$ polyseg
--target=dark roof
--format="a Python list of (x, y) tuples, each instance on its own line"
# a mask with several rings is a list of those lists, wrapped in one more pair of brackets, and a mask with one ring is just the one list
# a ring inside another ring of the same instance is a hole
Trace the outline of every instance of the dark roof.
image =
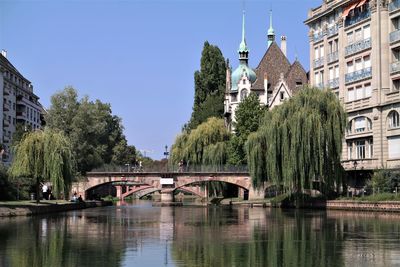
[[(292, 65), (290, 67), (288, 71), (284, 76), (287, 84), (290, 90), (292, 90), (292, 94), (296, 94), (298, 90), (308, 83), (308, 78), (307, 73), (304, 69), (300, 62), (296, 59)], [(296, 87), (297, 83), (301, 83), (302, 86), (297, 86)]]
[(252, 89), (258, 90), (263, 89), (269, 89), (264, 87), (264, 77), (267, 76), (268, 82), (271, 89), (279, 82), (280, 77), (281, 73), (286, 74), (289, 70), (291, 66), (290, 62), (288, 60), (279, 47), (274, 41), (267, 50), (260, 62), (258, 66), (255, 70), (257, 77), (256, 82), (252, 85)]
[(9, 69), (19, 76), (27, 82), (30, 83), (30, 81), (25, 78), (12, 64), (9, 60), (0, 53), (0, 66), (4, 66), (5, 68)]

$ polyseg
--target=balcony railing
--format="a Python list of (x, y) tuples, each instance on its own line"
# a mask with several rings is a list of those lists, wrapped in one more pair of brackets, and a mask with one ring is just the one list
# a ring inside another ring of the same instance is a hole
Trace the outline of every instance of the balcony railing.
[(391, 12), (397, 10), (400, 8), (400, 1), (398, 0), (394, 0), (389, 4), (388, 8), (390, 13)]
[(9, 111), (10, 109), (10, 105), (8, 103), (4, 103), (3, 106), (3, 110), (5, 111)]
[(338, 88), (339, 86), (339, 78), (335, 78), (328, 81), (328, 87), (332, 89), (334, 88)]
[(336, 52), (333, 52), (327, 55), (327, 63), (330, 63), (338, 60), (338, 51), (334, 51)]
[(399, 72), (400, 70), (400, 61), (396, 61), (396, 62), (391, 63), (390, 68), (390, 72), (392, 73)]
[(317, 68), (323, 65), (324, 63), (324, 58), (322, 57), (319, 58), (314, 60), (314, 62), (313, 67), (316, 68)]
[(24, 117), (25, 119), (26, 113), (27, 112), (17, 111), (16, 113), (17, 118), (18, 117)]
[(324, 35), (323, 31), (320, 32), (315, 34), (314, 33), (313, 39), (314, 43), (317, 42), (321, 41), (323, 39)]
[(364, 11), (359, 13), (352, 17), (348, 16), (345, 21), (345, 27), (347, 27), (355, 24), (370, 17), (371, 14), (369, 9), (367, 9)]
[(335, 24), (335, 25), (328, 28), (327, 31), (327, 37), (329, 37), (334, 35), (338, 33), (338, 30), (339, 28), (337, 24)]
[(316, 84), (316, 87), (320, 89), (323, 89), (325, 87), (323, 82)]
[(372, 69), (370, 66), (369, 68), (365, 68), (345, 75), (345, 84), (350, 83), (369, 78), (372, 76)]
[(400, 40), (400, 29), (399, 29), (397, 30), (396, 30), (390, 33), (389, 40), (390, 38), (390, 43), (392, 43)]
[(350, 45), (345, 48), (345, 56), (351, 55), (357, 53), (366, 49), (371, 48), (371, 38), (366, 38), (368, 39), (361, 40), (354, 43)]

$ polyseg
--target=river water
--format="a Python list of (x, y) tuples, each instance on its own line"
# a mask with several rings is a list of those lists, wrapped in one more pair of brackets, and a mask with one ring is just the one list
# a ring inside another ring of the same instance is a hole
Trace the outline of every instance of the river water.
[(103, 266), (188, 266), (192, 267), (207, 266), (217, 267), (222, 266), (294, 266), (298, 267), (347, 266), (400, 266), (400, 214), (388, 213), (362, 213), (330, 211), (285, 210), (264, 208), (232, 207), (153, 207), (150, 201), (137, 201), (128, 205), (89, 209), (44, 216), (0, 219), (0, 266), (30, 267), (41, 266), (53, 267), (62, 266), (94, 267)]

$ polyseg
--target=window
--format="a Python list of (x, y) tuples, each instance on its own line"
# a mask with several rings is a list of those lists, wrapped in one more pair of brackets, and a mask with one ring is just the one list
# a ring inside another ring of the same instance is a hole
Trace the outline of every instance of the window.
[(388, 137), (388, 149), (389, 159), (395, 159), (400, 158), (400, 136), (394, 136), (392, 137)]
[(361, 28), (356, 30), (355, 31), (355, 41), (359, 41), (363, 39), (362, 33), (362, 29)]
[(353, 88), (349, 88), (348, 91), (348, 101), (354, 101), (355, 99), (355, 97), (354, 92), (355, 92)]
[(356, 145), (357, 159), (364, 159), (366, 154), (365, 147), (365, 140), (361, 140), (363, 141), (356, 141)]
[(241, 102), (243, 100), (246, 98), (248, 93), (246, 89), (243, 89), (241, 92), (240, 97)]
[(354, 33), (350, 32), (347, 34), (347, 43), (349, 44), (353, 43), (353, 34)]
[(352, 151), (353, 153), (352, 146), (352, 142), (347, 142), (348, 159), (349, 160), (353, 159), (352, 158)]
[(236, 95), (232, 95), (231, 98), (231, 102), (236, 102), (237, 100), (237, 95), (235, 94)]
[(393, 111), (390, 112), (388, 116), (389, 120), (389, 128), (395, 128), (400, 127), (400, 121), (399, 114), (398, 112), (393, 110)]
[(332, 67), (333, 68), (329, 68), (329, 80), (335, 79), (334, 78), (334, 68)]
[(400, 79), (396, 79), (398, 80), (393, 80), (393, 89), (394, 91), (398, 91), (400, 88)]
[(320, 46), (320, 56), (321, 58), (324, 57), (324, 46)]
[(348, 124), (347, 128), (347, 132), (348, 134), (352, 132), (352, 121), (349, 121)]
[(363, 132), (366, 130), (367, 123), (366, 122), (366, 118), (364, 117), (359, 117), (355, 119), (355, 131), (356, 133)]
[(354, 72), (353, 64), (352, 60), (351, 62), (347, 62), (347, 73), (351, 73)]
[(364, 35), (364, 39), (366, 39), (370, 38), (371, 34), (370, 36), (370, 26), (368, 25), (366, 26), (364, 26), (363, 31)]
[(369, 84), (365, 84), (364, 87), (365, 93), (365, 97), (371, 97), (372, 93), (371, 84), (367, 83)]
[(335, 78), (339, 78), (339, 66), (337, 66), (339, 65), (335, 66)]
[(362, 58), (359, 58), (355, 60), (355, 70), (358, 71), (362, 69), (363, 69), (363, 65)]
[(246, 79), (243, 79), (242, 82), (244, 84), (246, 84)]
[(374, 157), (373, 156), (373, 141), (371, 138), (368, 143), (369, 143), (368, 156), (370, 158)]
[(363, 97), (363, 95), (364, 91), (362, 86), (360, 85), (361, 86), (357, 86), (356, 89), (356, 93), (355, 95), (356, 99), (362, 99)]
[(365, 55), (363, 59), (364, 63), (364, 68), (368, 68), (372, 66), (371, 65), (370, 57), (368, 54), (366, 57)]
[(282, 102), (285, 98), (285, 96), (284, 92), (281, 91), (280, 94), (280, 99)]
[(317, 59), (319, 58), (319, 48), (317, 47), (315, 47), (315, 51), (314, 58)]
[(319, 77), (320, 79), (319, 74), (320, 73), (316, 72), (314, 78), (315, 76), (315, 83), (317, 86), (320, 82)]

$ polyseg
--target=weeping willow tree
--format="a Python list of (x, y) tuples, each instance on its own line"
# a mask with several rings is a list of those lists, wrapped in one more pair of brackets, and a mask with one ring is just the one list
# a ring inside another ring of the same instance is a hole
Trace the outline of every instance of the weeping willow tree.
[(171, 164), (175, 164), (184, 159), (185, 161), (195, 165), (206, 165), (221, 166), (225, 164), (227, 159), (226, 148), (226, 142), (229, 138), (229, 133), (225, 127), (223, 119), (212, 117), (190, 132), (185, 132), (178, 136), (171, 150), (171, 155), (170, 160)]
[(281, 185), (288, 191), (292, 193), (300, 192), (304, 189), (311, 189), (313, 181), (319, 181), (320, 189), (324, 194), (342, 184), (343, 170), (340, 161), (342, 149), (342, 140), (346, 124), (346, 114), (339, 101), (334, 94), (326, 90), (321, 90), (313, 88), (306, 88), (280, 106), (275, 108), (271, 111), (267, 112), (258, 131), (249, 136), (246, 147), (250, 172), (254, 186), (259, 186), (266, 182), (270, 182), (276, 185)]
[(46, 130), (42, 131), (35, 131), (28, 134), (14, 147), (14, 158), (9, 171), (12, 177), (27, 177), (33, 179), (36, 183), (37, 202), (39, 202), (39, 189), (41, 181), (51, 181), (53, 191), (58, 198), (62, 193), (65, 197), (74, 176), (74, 164), (72, 148), (69, 141), (65, 135), (60, 132), (51, 130)]

